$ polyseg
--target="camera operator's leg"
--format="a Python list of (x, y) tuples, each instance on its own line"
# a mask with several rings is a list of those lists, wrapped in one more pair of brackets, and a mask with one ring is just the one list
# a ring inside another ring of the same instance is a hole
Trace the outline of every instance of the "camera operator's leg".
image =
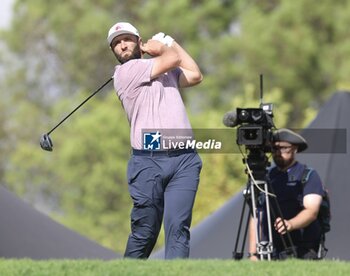
[(311, 260), (320, 260), (317, 253), (320, 241), (316, 241), (318, 242), (310, 243), (311, 244), (300, 245), (297, 249), (298, 258), (302, 259)]
[(253, 216), (250, 216), (249, 221), (249, 227), (248, 232), (249, 230), (248, 241), (249, 241), (248, 246), (248, 255), (249, 259), (254, 261), (258, 260), (257, 247), (257, 237), (256, 232), (258, 231), (257, 226), (257, 224)]
[[(287, 232), (285, 235), (279, 234), (278, 233), (278, 237), (275, 231), (274, 238), (274, 252), (277, 259), (284, 259), (292, 257), (297, 257), (297, 251), (292, 238), (291, 233)], [(271, 208), (270, 209), (272, 216), (272, 220), (274, 223), (279, 216), (281, 219), (284, 224), (284, 220), (282, 212), (278, 201), (276, 197), (274, 197), (276, 196), (272, 197), (273, 204), (271, 204)], [(275, 194), (273, 188), (270, 184), (269, 187), (270, 191), (271, 189), (272, 194)], [(286, 227), (285, 224), (284, 227)]]

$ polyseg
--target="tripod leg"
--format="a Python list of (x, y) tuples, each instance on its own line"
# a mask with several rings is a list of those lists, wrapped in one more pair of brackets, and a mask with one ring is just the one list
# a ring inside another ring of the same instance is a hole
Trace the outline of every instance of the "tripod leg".
[[(245, 244), (248, 231), (249, 224), (249, 220), (251, 215), (252, 210), (251, 207), (251, 200), (250, 196), (251, 196), (249, 188), (248, 187), (243, 191), (244, 199), (241, 214), (239, 223), (239, 227), (237, 233), (235, 245), (233, 253), (233, 258), (237, 260), (239, 260), (243, 258)], [(241, 251), (239, 253), (237, 250), (241, 233), (246, 205), (248, 205), (249, 209), (249, 211), (247, 215), (247, 220), (244, 232), (244, 235), (241, 247)]]
[(272, 228), (271, 220), (270, 207), (270, 203), (269, 201), (268, 186), (266, 181), (263, 185), (264, 185), (264, 189), (266, 208), (267, 213), (268, 229), (268, 243), (266, 247), (266, 253), (268, 260), (271, 260), (271, 256), (273, 252), (273, 247)]
[[(253, 213), (253, 220), (255, 227), (255, 235), (256, 251), (259, 256), (261, 260), (268, 259), (266, 260), (271, 260), (272, 255), (273, 251), (272, 227), (270, 219), (270, 210), (268, 196), (267, 185), (266, 181), (258, 181), (254, 180), (253, 183), (251, 191), (252, 195)], [(264, 232), (262, 228), (261, 221), (266, 215), (267, 219), (267, 233)], [(256, 192), (260, 191), (257, 197), (256, 196)], [(258, 209), (257, 204), (260, 204)], [(263, 213), (266, 212), (266, 214)]]
[(249, 212), (247, 216), (247, 220), (246, 223), (244, 236), (241, 249), (242, 255), (243, 255), (245, 243), (246, 243), (246, 240), (248, 232), (250, 220), (251, 215), (250, 212)]

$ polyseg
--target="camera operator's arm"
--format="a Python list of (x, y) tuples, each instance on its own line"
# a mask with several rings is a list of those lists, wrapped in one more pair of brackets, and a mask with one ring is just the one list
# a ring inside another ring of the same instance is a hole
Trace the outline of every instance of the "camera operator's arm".
[(256, 242), (256, 222), (255, 224), (254, 219), (251, 215), (249, 223), (248, 241), (249, 241), (248, 245), (249, 259), (254, 261), (258, 260), (256, 253), (257, 253)]
[(317, 217), (322, 200), (321, 196), (317, 194), (309, 194), (303, 197), (303, 201), (304, 209), (294, 217), (288, 220), (284, 220), (286, 228), (284, 226), (283, 222), (281, 218), (277, 218), (274, 224), (275, 229), (281, 234), (285, 234), (288, 230), (288, 232), (299, 229), (304, 228), (312, 222), (317, 219)]

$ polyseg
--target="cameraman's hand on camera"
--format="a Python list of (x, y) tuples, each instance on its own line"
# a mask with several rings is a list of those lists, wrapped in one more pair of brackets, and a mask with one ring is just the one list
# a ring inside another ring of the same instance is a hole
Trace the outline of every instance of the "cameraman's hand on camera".
[(293, 227), (291, 223), (287, 220), (282, 220), (282, 218), (278, 217), (275, 222), (274, 225), (275, 230), (280, 234), (282, 234), (282, 235), (293, 230)]

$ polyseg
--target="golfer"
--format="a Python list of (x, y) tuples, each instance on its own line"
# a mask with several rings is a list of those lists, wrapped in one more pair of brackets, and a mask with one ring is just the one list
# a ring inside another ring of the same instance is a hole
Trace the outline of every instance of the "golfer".
[[(170, 130), (183, 129), (192, 130), (179, 89), (195, 85), (202, 81), (202, 74), (196, 63), (186, 51), (171, 37), (162, 33), (157, 34), (144, 43), (137, 29), (128, 22), (118, 22), (110, 28), (107, 39), (111, 49), (120, 64), (116, 66), (114, 76), (114, 87), (125, 111), (130, 125), (130, 137), (132, 152), (128, 165), (127, 175), (130, 195), (133, 201), (133, 208), (131, 214), (131, 233), (128, 239), (124, 256), (130, 258), (148, 258), (156, 242), (164, 217), (165, 245), (165, 259), (189, 258), (190, 238), (190, 230), (193, 207), (198, 186), (202, 162), (195, 150), (184, 148), (171, 148), (166, 150), (158, 149), (159, 144), (153, 144), (161, 138), (162, 133), (159, 129), (166, 129)], [(153, 135), (151, 141), (146, 146), (144, 129), (153, 129), (148, 135)], [(145, 54), (151, 57), (145, 59)]]

